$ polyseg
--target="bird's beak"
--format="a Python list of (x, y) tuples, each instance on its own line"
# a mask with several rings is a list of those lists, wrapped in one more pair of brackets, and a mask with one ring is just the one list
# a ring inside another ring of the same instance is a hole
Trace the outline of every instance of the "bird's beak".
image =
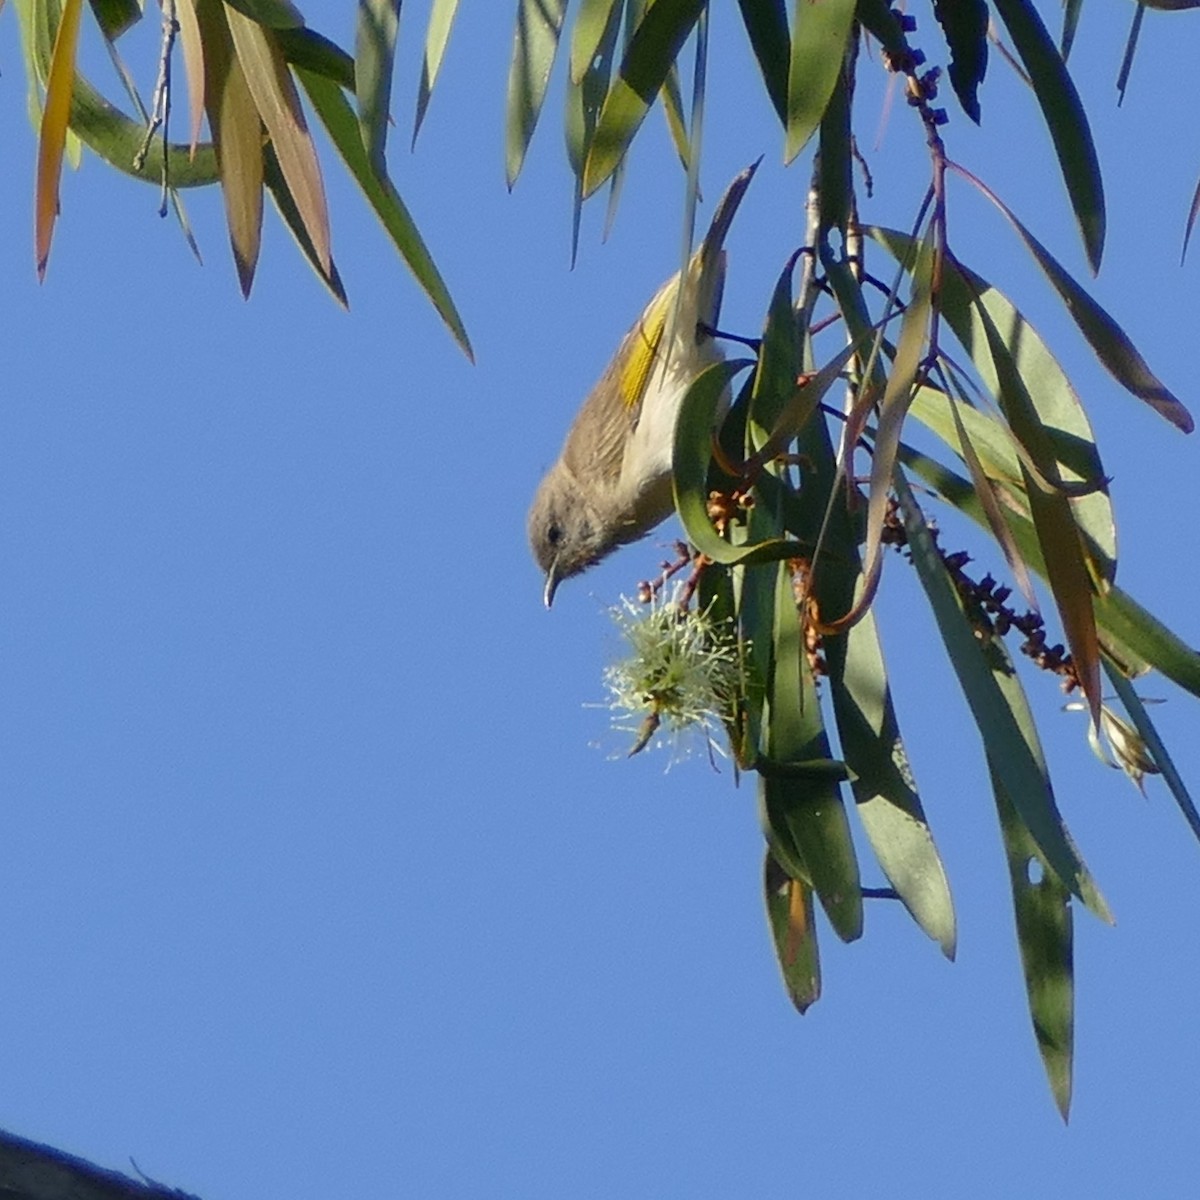
[(561, 580), (561, 576), (557, 573), (557, 560), (553, 560), (547, 570), (544, 591), (544, 604), (547, 609), (551, 608), (556, 590)]

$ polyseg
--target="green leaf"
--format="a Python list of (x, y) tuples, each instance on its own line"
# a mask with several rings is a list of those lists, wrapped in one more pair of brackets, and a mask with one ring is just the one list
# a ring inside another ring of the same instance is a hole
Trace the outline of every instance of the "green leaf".
[(263, 149), (264, 183), (280, 215), (309, 264), (323, 284), (344, 309), (348, 305), (346, 292), (335, 263), (331, 261), (329, 271), (324, 270), (291, 194), (272, 146), (268, 143)]
[(465, 329), (447, 288), (407, 210), (390, 179), (378, 176), (369, 162), (360, 136), (356, 117), (339, 86), (320, 73), (297, 66), (297, 75), (317, 114), (346, 165), (379, 218), (394, 245), (458, 343), (470, 359), (473, 355)]
[(748, 544), (735, 545), (723, 539), (713, 525), (707, 510), (709, 464), (711, 460), (713, 431), (727, 388), (735, 375), (752, 364), (751, 360), (730, 360), (709, 365), (692, 383), (682, 403), (676, 423), (673, 464), (673, 483), (676, 508), (688, 537), (696, 548), (716, 561), (727, 565), (765, 563), (793, 557), (807, 549), (793, 540), (776, 538)]
[[(1013, 510), (1018, 510), (1030, 520), (1021, 461), (1013, 434), (997, 416), (961, 401), (953, 406), (947, 394), (930, 386), (919, 390), (911, 407), (911, 415), (931, 430), (966, 461), (968, 445), (975, 452), (980, 466), (999, 502), (997, 513), (987, 512), (984, 524), (999, 542), (1000, 536), (996, 527), (996, 515), (1001, 516), (1008, 535), (1013, 535)], [(1072, 502), (1087, 540), (1089, 557), (1104, 578), (1111, 579), (1115, 566), (1112, 520), (1099, 527), (1109, 535), (1108, 545), (1102, 549), (1088, 531), (1089, 527), (1082, 506), (1101, 492), (1073, 498)], [(1013, 536), (1011, 548), (1017, 559), (1008, 563), (1018, 577), (1017, 582), (1032, 605), (1034, 601), (1019, 578), (1020, 564), (1026, 562), (1026, 549), (1021, 539)], [(990, 506), (985, 492), (971, 470), (972, 485), (986, 511)], [(959, 425), (967, 438), (967, 445), (963, 445)], [(1036, 400), (1044, 400), (1047, 393), (1041, 392)], [(1003, 546), (1007, 560), (1010, 547)]]
[(401, 0), (358, 0), (355, 49), (356, 87), (359, 121), (368, 158), (380, 172), (384, 171), (386, 142), (390, 118), (390, 100), (401, 4)]
[(660, 95), (670, 135), (683, 167), (687, 171), (691, 158), (691, 151), (686, 122), (684, 116), (677, 63), (669, 70)]
[(545, 97), (551, 71), (558, 46), (568, 0), (519, 0), (513, 51), (509, 74), (506, 125), (506, 171), (508, 187), (513, 188), (520, 173)]
[(415, 145), (440, 70), (458, 6), (459, 0), (433, 0), (427, 29), (411, 144)]
[(831, 924), (841, 940), (849, 942), (862, 936), (862, 894), (849, 826), (836, 781), (815, 774), (804, 779), (759, 772), (759, 792), (766, 836), (772, 852), (784, 866), (816, 891)]
[[(774, 773), (760, 773), (760, 796), (767, 826), (774, 838), (771, 846), (784, 845), (796, 866), (803, 865), (802, 878), (815, 889), (834, 929), (845, 942), (858, 938), (862, 932), (862, 898), (857, 862), (838, 782), (825, 771), (816, 770), (796, 778)], [(829, 760), (829, 746), (804, 643), (801, 616), (797, 609), (791, 570), (784, 562), (775, 567), (774, 641), (770, 676), (767, 755), (771, 762), (781, 764)], [(786, 856), (779, 860), (789, 866)]]
[[(727, 385), (736, 373), (753, 364), (751, 360), (734, 360), (710, 365), (693, 381), (681, 404), (675, 432), (673, 476), (675, 506), (689, 538), (699, 551), (725, 565), (766, 563), (807, 553), (812, 548), (790, 539), (774, 538), (733, 545), (721, 537), (708, 517), (708, 466), (712, 456), (712, 433)], [(778, 455), (803, 427), (858, 346), (857, 341), (848, 346), (801, 388), (793, 388), (770, 434), (746, 469), (752, 475)], [(770, 486), (762, 476), (755, 487)]]
[(1051, 283), (1059, 293), (1067, 309), (1100, 361), (1130, 393), (1141, 399), (1187, 434), (1193, 431), (1194, 423), (1187, 409), (1154, 374), (1118, 324), (1073, 278), (1024, 226), (998, 196), (968, 172), (955, 167), (975, 184), (1000, 210), (1022, 239)]
[(305, 23), (300, 11), (288, 0), (226, 0), (227, 4), (248, 19), (266, 28), (279, 29), (291, 29), (303, 27)]
[(705, 7), (705, 0), (658, 0), (646, 10), (633, 34), (601, 110), (584, 171), (583, 198), (590, 196), (612, 176), (651, 106), (660, 93), (670, 68)]
[(855, 0), (795, 0), (789, 62), (785, 162), (790, 162), (799, 154), (819, 125), (842, 73), (846, 50), (855, 15)]
[(899, 19), (899, 10), (895, 9), (885, 0), (859, 0), (857, 17), (864, 29), (870, 33), (891, 56), (899, 59), (907, 49), (906, 38)]
[[(831, 679), (831, 690), (840, 741), (849, 768), (857, 813), (884, 874), (920, 928), (939, 945), (947, 958), (954, 959), (956, 944), (956, 920), (945, 871), (926, 820), (897, 723), (873, 613), (869, 611), (845, 635), (825, 639)], [(826, 564), (821, 577), (827, 582), (832, 569)]]
[(801, 880), (791, 878), (777, 862), (769, 849), (765, 852), (764, 875), (764, 894), (769, 925), (777, 957), (788, 995), (801, 1015), (820, 997), (821, 975), (815, 924), (813, 918), (811, 889)]
[(1096, 599), (1097, 618), (1102, 628), (1169, 679), (1195, 696), (1200, 697), (1200, 654), (1175, 634), (1120, 588), (1115, 586)]
[[(776, 427), (791, 398), (795, 395), (802, 365), (802, 349), (799, 327), (794, 310), (792, 281), (796, 263), (801, 252), (797, 250), (789, 256), (776, 282), (769, 305), (761, 341), (751, 394), (750, 421), (761, 433), (758, 438), (759, 446), (768, 439), (770, 430)], [(804, 412), (795, 413), (799, 420), (790, 422), (788, 432), (780, 431), (782, 450), (817, 407), (810, 403)]]
[[(824, 645), (835, 716), (860, 820), (883, 872), (918, 925), (952, 958), (955, 951), (955, 917), (944, 870), (928, 827), (898, 728), (873, 614), (867, 609), (859, 622), (840, 635), (826, 635)], [(822, 558), (813, 586), (822, 612), (847, 612), (854, 604), (856, 584), (861, 579), (854, 520), (843, 504), (832, 508), (829, 534), (835, 553)], [(798, 448), (811, 464), (805, 471), (805, 492), (816, 492), (809, 502), (815, 516), (827, 508), (829, 490), (840, 477), (825, 424), (816, 422)]]
[(739, 0), (741, 15), (769, 97), (781, 122), (786, 130), (788, 117), (788, 81), (790, 57), (790, 34), (785, 0)]
[(582, 175), (600, 109), (608, 88), (620, 25), (620, 5), (615, 3), (609, 10), (610, 20), (589, 60), (580, 80), (569, 79), (567, 84), (566, 133), (568, 159), (576, 179), (576, 215), (582, 203)]
[(1064, 4), (1063, 25), (1062, 34), (1060, 40), (1060, 50), (1064, 63), (1068, 60), (1077, 29), (1082, 7), (1083, 0), (1065, 0)]
[(1054, 1099), (1064, 1120), (1068, 1114), (1071, 1098), (1074, 1030), (1073, 925), (1069, 892), (1056, 876), (1023, 825), (1016, 808), (999, 775), (993, 770), (992, 779), (1010, 876), (1018, 939), (1032, 1025)]
[(143, 12), (140, 0), (90, 0), (90, 5), (102, 32), (108, 41), (115, 41), (142, 18)]
[(1116, 85), (1118, 96), (1118, 106), (1122, 104), (1126, 94), (1126, 89), (1133, 65), (1145, 11), (1145, 3), (1137, 3), (1133, 11), (1131, 24), (1117, 77)]
[[(899, 731), (873, 614), (867, 609), (859, 622), (840, 635), (826, 635), (823, 640), (834, 713), (859, 817), (883, 872), (918, 925), (952, 958), (955, 950), (955, 918), (945, 874), (925, 818)], [(826, 522), (825, 553), (812, 577), (812, 589), (821, 613), (843, 613), (852, 609), (862, 573), (858, 550), (861, 522), (846, 502), (845, 477), (838, 464), (826, 421), (814, 419), (804, 426), (795, 448), (804, 463), (803, 486), (793, 503), (800, 512), (785, 515), (790, 531), (812, 533)]]
[(1200, 815), (1181, 777), (1133, 685), (1120, 669), (1106, 658), (1104, 663), (1106, 671), (1125, 709), (1145, 744), (1185, 819), (1196, 837), (1200, 841)]
[(1102, 919), (1111, 922), (1110, 912), (1069, 837), (1059, 816), (1027, 706), (1003, 644), (995, 639), (985, 645), (976, 637), (902, 471), (896, 470), (895, 484), (913, 563), (929, 601), (952, 664), (984, 742), (987, 757), (1042, 854), (1063, 883)]
[(1043, 488), (1022, 464), (1026, 494), (1046, 569), (1046, 575), (1060, 615), (1078, 679), (1090, 705), (1093, 721), (1099, 723), (1100, 697), (1099, 647), (1093, 603), (1093, 589), (1081, 536), (1068, 496), (1064, 494), (1045, 428), (1038, 423), (1035, 406), (1011, 353), (984, 307), (977, 305), (998, 380), (997, 395), (1007, 419), (1041, 468), (1049, 468), (1049, 490)]
[(794, 386), (783, 392), (784, 402), (780, 408), (766, 440), (760, 444), (748, 468), (753, 470), (785, 452), (788, 445), (807, 424), (819, 407), (830, 387), (840, 379), (842, 371), (861, 347), (863, 334), (852, 340), (829, 362), (800, 386)]
[(1185, 259), (1190, 240), (1197, 218), (1200, 214), (1200, 181), (1198, 181), (1193, 194), (1185, 224), (1185, 229), (1181, 253), (1181, 266)]
[(329, 39), (306, 27), (275, 31), (276, 40), (288, 62), (295, 67), (300, 67), (337, 83), (347, 92), (355, 92), (355, 65), (353, 57)]
[(1004, 554), (1005, 560), (1022, 595), (1033, 609), (1038, 609), (1038, 604), (1026, 564), (1003, 513), (998, 490), (987, 473), (966, 427), (965, 418), (967, 414), (978, 416), (970, 406), (956, 401), (951, 394), (948, 400), (960, 453), (969, 470), (972, 483), (987, 518), (989, 530)]
[[(1080, 447), (1089, 448), (1090, 465), (1098, 471), (1097, 483), (1103, 480), (1090, 429), (1074, 395), (1057, 365), (1034, 336), (1026, 340), (1024, 320), (1006, 300), (992, 296), (986, 284), (947, 257), (942, 274), (942, 312), (973, 360), (986, 385), (994, 392), (1012, 429), (1038, 471), (1035, 479), (1022, 461), (1023, 488), (1042, 551), (1042, 559), (1079, 678), (1090, 705), (1094, 722), (1098, 721), (1100, 704), (1099, 653), (1091, 574), (1073, 502), (1066, 493), (1059, 462), (1061, 430), (1055, 433), (1054, 419), (1064, 415), (1073, 428), (1068, 452), (1078, 463)], [(1112, 541), (1111, 513), (1106, 504), (1100, 513), (1090, 512), (1093, 541)], [(910, 251), (910, 239), (872, 229), (898, 258)], [(1091, 564), (1098, 577), (1111, 578), (1114, 568), (1111, 561)], [(1004, 324), (1003, 332), (992, 315), (993, 310)], [(1043, 388), (1045, 381), (1060, 387)]]
[(1031, 80), (1054, 144), (1069, 195), (1082, 235), (1089, 263), (1094, 271), (1098, 271), (1103, 250), (1106, 219), (1101, 173), (1085, 110), (1061, 56), (1031, 0), (994, 0), (995, 7), (1005, 24)]
[(852, 148), (854, 144), (849, 86), (846, 73), (839, 75), (834, 91), (821, 120), (817, 161), (818, 181), (819, 231), (823, 242), (831, 228), (843, 233), (849, 228), (852, 218), (854, 189)]
[(565, 130), (568, 158), (575, 180), (572, 215), (571, 261), (573, 266), (577, 255), (583, 199), (582, 176), (601, 106), (608, 89), (620, 26), (621, 7), (615, 3), (609, 10), (610, 20), (579, 82), (568, 79), (567, 85)]
[(948, 73), (951, 84), (965, 112), (977, 125), (981, 119), (977, 91), (985, 76), (988, 57), (987, 34), (989, 17), (986, 0), (934, 0), (934, 15), (944, 32), (951, 57)]
[[(913, 397), (926, 343), (933, 308), (931, 280), (934, 263), (933, 229), (931, 224), (929, 239), (922, 243), (912, 264), (913, 293), (903, 316), (896, 354), (879, 407), (879, 417), (871, 463), (863, 573), (865, 585), (849, 614), (838, 614), (839, 622), (853, 620), (871, 604), (878, 585), (882, 564), (882, 532), (894, 478), (901, 430)], [(869, 386), (856, 402), (856, 409), (874, 401), (875, 392)]]
[(611, 27), (619, 22), (621, 7), (620, 0), (581, 0), (572, 30), (569, 79), (576, 86), (581, 83), (611, 34)]
[[(1112, 585), (1094, 599), (1094, 607), (1106, 650), (1128, 668), (1152, 666), (1185, 690), (1200, 698), (1200, 655), (1119, 587)], [(947, 502), (986, 528), (987, 519), (971, 484), (948, 468), (909, 446), (901, 445), (900, 458)], [(1009, 511), (1008, 519), (1021, 552), (1031, 567), (1044, 577), (1045, 569), (1030, 518)], [(1130, 655), (1136, 656), (1138, 663), (1130, 662)]]
[[(1072, 508), (1089, 544), (1094, 569), (1103, 579), (1112, 580), (1116, 567), (1115, 521), (1111, 502), (1102, 483), (1106, 477), (1089, 419), (1070, 381), (1034, 327), (999, 290), (948, 255), (943, 271), (940, 301), (942, 315), (969, 354), (986, 389), (996, 396), (1002, 381), (992, 350), (985, 317), (999, 337), (1017, 376), (1028, 384), (1011, 432), (1033, 455), (1034, 464), (1042, 477), (1059, 478), (1073, 493)], [(967, 410), (962, 415), (985, 461), (1000, 469), (996, 477), (1020, 484), (1019, 460), (1003, 449), (983, 425)], [(904, 233), (873, 227), (866, 231), (900, 262), (909, 260), (916, 242)], [(952, 446), (946, 427), (934, 429)]]

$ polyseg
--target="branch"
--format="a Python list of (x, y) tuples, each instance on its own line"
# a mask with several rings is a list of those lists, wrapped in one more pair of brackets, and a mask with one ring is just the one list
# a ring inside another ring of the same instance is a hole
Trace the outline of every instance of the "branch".
[(6, 1200), (152, 1200), (198, 1200), (194, 1196), (179, 1189), (165, 1187), (148, 1179), (141, 1182), (51, 1147), (0, 1130), (0, 1195)]

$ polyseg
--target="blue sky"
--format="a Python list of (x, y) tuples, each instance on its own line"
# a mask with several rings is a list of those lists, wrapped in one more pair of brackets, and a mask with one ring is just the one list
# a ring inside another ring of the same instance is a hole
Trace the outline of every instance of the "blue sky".
[[(150, 190), (88, 161), (67, 179), (46, 285), (35, 284), (32, 242), (33, 149), (12, 12), (0, 17), (1, 277), (7, 282), (0, 413), (0, 912), (0, 1127), (213, 1198), (393, 1197), (1110, 1196), (1191, 1194), (1200, 1164), (1200, 1040), (1194, 1035), (1200, 850), (1157, 781), (1146, 799), (1095, 760), (1055, 688), (1030, 680), (1066, 817), (1118, 920), (1114, 929), (1077, 914), (1077, 1083), (1070, 1127), (1055, 1115), (1026, 1014), (1002, 853), (979, 747), (915, 580), (899, 557), (887, 562), (879, 617), (910, 757), (951, 878), (959, 919), (959, 961), (948, 965), (895, 905), (871, 904), (865, 938), (845, 948), (824, 929), (825, 996), (802, 1020), (782, 993), (760, 904), (761, 841), (752, 790), (696, 758), (667, 770), (663, 755), (611, 760), (600, 673), (620, 650), (606, 609), (656, 567), (670, 528), (564, 587), (548, 615), (524, 538), (525, 508), (575, 409), (633, 316), (676, 265), (682, 178), (655, 118), (634, 155), (614, 235), (600, 245), (601, 210), (587, 211), (579, 265), (569, 271), (570, 193), (555, 92), (515, 194), (504, 190), (501, 114), (513, 5), (465, 5), (415, 156), (406, 149), (425, 5), (404, 9), (392, 169), (468, 321), (478, 365), (461, 357), (352, 189), (328, 166), (335, 253), (351, 296), (348, 315), (324, 296), (272, 214), (253, 299), (239, 298), (215, 194), (187, 197), (207, 265), (197, 267)], [(1073, 63), (1092, 116), (1109, 187), (1110, 241), (1096, 290), (1184, 402), (1193, 402), (1198, 262), (1179, 268), (1179, 241), (1200, 158), (1192, 120), (1195, 14), (1149, 14), (1128, 100), (1118, 112), (1114, 88), (1129, 8), (1086, 8)], [(1197, 641), (1194, 509), (1199, 447), (1127, 396), (1098, 367), (1000, 219), (962, 185), (953, 185), (950, 238), (961, 258), (1014, 297), (1062, 357), (1092, 415), (1118, 508), (1122, 584), (1191, 642)], [(711, 200), (747, 161), (767, 155), (733, 228), (724, 326), (753, 333), (799, 229), (808, 158), (789, 169), (732, 15), (716, 19), (703, 183)], [(1074, 272), (1086, 272), (1061, 183), (1033, 102), (994, 58), (979, 133), (952, 109), (950, 152), (985, 177)], [(859, 135), (879, 185), (863, 216), (906, 227), (926, 181), (919, 129), (897, 105), (877, 145), (878, 83), (865, 65)], [(1143, 686), (1186, 779), (1200, 787), (1196, 703), (1158, 680)], [(313, 25), (350, 42), (351, 5), (308, 7)], [(152, 37), (131, 44), (130, 60), (149, 87)]]

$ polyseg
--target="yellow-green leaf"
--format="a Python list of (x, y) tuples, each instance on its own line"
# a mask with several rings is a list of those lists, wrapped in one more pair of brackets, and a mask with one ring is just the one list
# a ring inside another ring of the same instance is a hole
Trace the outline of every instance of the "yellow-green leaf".
[(290, 29), (303, 27), (305, 23), (302, 14), (290, 0), (227, 0), (228, 4), (248, 19), (264, 27), (274, 29)]
[(820, 997), (821, 983), (820, 966), (812, 901), (812, 891), (803, 881), (792, 878), (778, 863), (769, 848), (765, 853), (764, 874), (764, 894), (769, 925), (777, 958), (788, 994), (798, 1011), (802, 1014)]
[(401, 0), (358, 0), (358, 17), (356, 26), (355, 63), (356, 92), (360, 125), (369, 160), (381, 171), (385, 170), (385, 150), (390, 117), (390, 101)]
[[(145, 144), (145, 122), (132, 120), (107, 101), (76, 71), (70, 103), (70, 129), (93, 151), (116, 169), (140, 180), (160, 185), (164, 174), (163, 142), (154, 138), (140, 167), (134, 167), (134, 158)], [(38, 80), (44, 84), (48, 81), (54, 41), (62, 10), (58, 0), (41, 0), (27, 9), (28, 21), (23, 18), (22, 28), (28, 32), (31, 65)], [(212, 145), (200, 145), (193, 156), (186, 145), (169, 142), (166, 147), (168, 174), (172, 186), (178, 188), (207, 185), (216, 182), (218, 177)]]
[(1021, 822), (1015, 806), (994, 768), (992, 779), (1010, 877), (1018, 939), (1031, 1019), (1039, 1050), (1055, 1102), (1063, 1118), (1067, 1119), (1071, 1098), (1074, 1031), (1073, 924), (1069, 891), (1060, 881)]
[(227, 2), (226, 12), (236, 55), (243, 69), (248, 88), (273, 144), (283, 174), (323, 270), (329, 273), (331, 266), (329, 218), (322, 179), (316, 153), (285, 58), (272, 31), (249, 19)]
[(620, 12), (621, 0), (581, 0), (578, 12), (573, 23), (570, 52), (570, 79), (573, 84), (581, 84), (588, 69), (592, 66), (606, 39), (611, 25)]
[(260, 250), (263, 207), (263, 125), (248, 87), (240, 61), (235, 57), (224, 8), (211, 0), (203, 0), (197, 7), (199, 29), (205, 45), (205, 102), (221, 173), (221, 185), (234, 260), (243, 296), (250, 294)]
[(657, 0), (646, 10), (633, 34), (601, 110), (584, 173), (583, 193), (585, 198), (595, 192), (615, 171), (650, 107), (658, 96), (670, 69), (705, 7), (705, 0)]
[(459, 0), (433, 0), (427, 29), (421, 74), (416, 105), (412, 139), (414, 146), (424, 119), (433, 89), (439, 74), (458, 5)]
[(506, 176), (509, 189), (515, 185), (542, 108), (566, 12), (567, 0), (519, 0), (512, 59), (510, 66), (506, 112)]
[(82, 0), (65, 0), (52, 52), (39, 137), (35, 200), (35, 249), (38, 279), (44, 278), (55, 223), (59, 209), (59, 188), (63, 154), (68, 128), (78, 40)]
[(335, 263), (331, 263), (330, 271), (327, 275), (318, 259), (299, 212), (292, 198), (272, 147), (268, 142), (264, 150), (264, 182), (280, 215), (309, 264), (324, 285), (343, 308), (348, 306), (346, 292)]
[(465, 328), (447, 287), (413, 221), (390, 179), (378, 176), (367, 159), (354, 114), (339, 85), (324, 73), (297, 66), (297, 74), (317, 114), (350, 172), (376, 213), (400, 255), (467, 356), (473, 356)]
[(189, 142), (193, 156), (199, 142), (205, 103), (205, 72), (203, 39), (201, 38), (197, 8), (198, 0), (177, 0), (176, 10), (189, 99)]
[(967, 618), (924, 517), (902, 470), (896, 469), (894, 479), (912, 561), (926, 594), (954, 669), (983, 740), (989, 765), (996, 773), (1038, 847), (1061, 881), (1103, 920), (1112, 923), (1111, 913), (1065, 828), (1055, 802), (1036, 729), (1007, 651), (999, 639), (981, 642)]

